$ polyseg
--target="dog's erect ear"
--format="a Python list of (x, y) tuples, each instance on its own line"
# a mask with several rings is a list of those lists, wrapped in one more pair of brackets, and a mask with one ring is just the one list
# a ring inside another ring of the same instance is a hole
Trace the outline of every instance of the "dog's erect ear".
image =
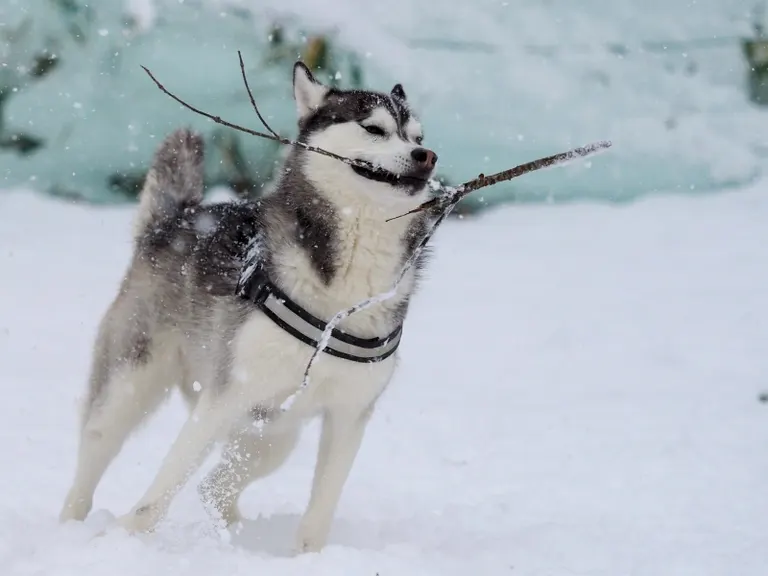
[(307, 66), (303, 62), (299, 61), (294, 65), (293, 74), (293, 82), (294, 98), (296, 103), (300, 120), (319, 107), (328, 91), (327, 87), (317, 81)]
[(406, 101), (406, 94), (402, 85), (402, 84), (398, 83), (392, 88), (391, 95), (395, 98), (402, 101)]

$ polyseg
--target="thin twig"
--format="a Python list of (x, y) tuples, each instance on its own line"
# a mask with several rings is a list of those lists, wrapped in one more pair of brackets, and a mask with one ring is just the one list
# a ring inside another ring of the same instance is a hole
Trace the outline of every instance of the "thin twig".
[(265, 128), (279, 141), (283, 140), (281, 136), (271, 128), (261, 114), (256, 103), (248, 82), (243, 59), (240, 49), (238, 51), (238, 56), (243, 80), (249, 97), (253, 107), (258, 117)]
[(281, 144), (304, 148), (305, 150), (333, 158), (351, 166), (356, 166), (377, 172), (377, 168), (371, 163), (364, 160), (359, 160), (347, 158), (317, 147), (271, 134), (264, 133), (241, 126), (225, 120), (218, 116), (207, 113), (197, 108), (186, 102), (165, 88), (163, 84), (156, 79), (149, 69), (142, 65), (141, 66), (160, 90), (186, 108), (197, 114), (207, 118), (218, 124), (255, 136), (280, 142)]
[(444, 193), (420, 205), (414, 209), (401, 215), (388, 219), (387, 222), (412, 214), (438, 207), (447, 203), (457, 202), (473, 191), (521, 176), (534, 171), (557, 165), (561, 165), (576, 158), (585, 157), (607, 149), (613, 144), (609, 141), (600, 141), (586, 146), (532, 161), (498, 173), (488, 176), (481, 174), (477, 178), (467, 182), (455, 188), (444, 188)]

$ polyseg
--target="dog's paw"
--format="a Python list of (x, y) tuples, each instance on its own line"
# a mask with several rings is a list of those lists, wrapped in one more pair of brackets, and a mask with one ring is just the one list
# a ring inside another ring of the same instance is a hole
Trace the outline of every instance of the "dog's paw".
[(84, 521), (92, 507), (92, 501), (90, 498), (74, 497), (68, 497), (59, 514), (59, 522), (64, 523), (70, 521)]
[(155, 527), (159, 518), (156, 510), (150, 506), (142, 506), (122, 516), (117, 519), (117, 525), (121, 527), (130, 534), (139, 533), (151, 532)]
[(299, 528), (296, 537), (295, 550), (297, 554), (312, 553), (320, 552), (325, 547), (327, 540), (327, 530), (323, 530), (309, 524), (302, 523)]

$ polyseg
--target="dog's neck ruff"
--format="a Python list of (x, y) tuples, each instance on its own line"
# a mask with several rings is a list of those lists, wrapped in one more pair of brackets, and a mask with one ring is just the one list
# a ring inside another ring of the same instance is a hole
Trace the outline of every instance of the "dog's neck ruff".
[[(293, 301), (273, 283), (269, 279), (259, 257), (260, 249), (250, 251), (237, 288), (237, 295), (254, 303), (277, 325), (297, 339), (313, 347), (317, 348), (327, 323), (317, 318)], [(327, 344), (323, 351), (333, 356), (352, 361), (363, 363), (371, 363), (383, 361), (394, 353), (400, 344), (402, 324), (384, 338), (359, 338), (334, 328)]]

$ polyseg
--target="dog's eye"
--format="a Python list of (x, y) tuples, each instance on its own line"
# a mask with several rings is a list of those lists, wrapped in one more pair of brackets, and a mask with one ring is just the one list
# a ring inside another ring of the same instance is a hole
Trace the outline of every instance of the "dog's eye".
[(385, 130), (378, 126), (374, 125), (370, 125), (362, 127), (369, 133), (376, 136), (385, 136), (386, 134)]
[(423, 136), (419, 136), (414, 139), (416, 144), (419, 145), (421, 145), (423, 141)]

